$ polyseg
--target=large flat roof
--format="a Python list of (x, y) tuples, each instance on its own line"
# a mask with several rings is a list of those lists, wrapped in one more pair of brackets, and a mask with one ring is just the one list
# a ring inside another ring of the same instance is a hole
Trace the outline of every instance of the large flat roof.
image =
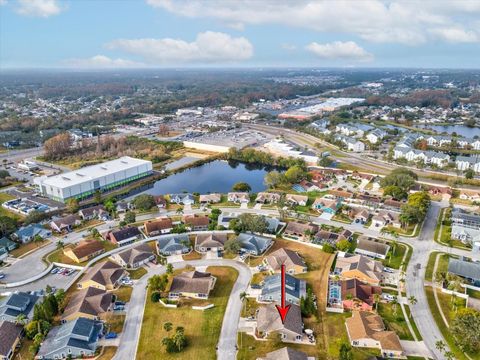
[(42, 181), (42, 184), (63, 188), (79, 184), (99, 178), (116, 172), (133, 168), (140, 165), (151, 163), (150, 161), (125, 156), (120, 158), (94, 165), (85, 167), (69, 172), (49, 177)]

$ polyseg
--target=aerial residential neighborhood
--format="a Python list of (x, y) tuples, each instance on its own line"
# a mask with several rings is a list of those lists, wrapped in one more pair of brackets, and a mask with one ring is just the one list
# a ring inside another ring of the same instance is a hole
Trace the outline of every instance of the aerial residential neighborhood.
[(124, 360), (374, 360), (379, 359), (480, 360), (480, 30), (478, 1), (316, 0), (293, 1), (247, 0), (148, 0), (142, 1), (0, 0), (0, 360), (69, 359)]

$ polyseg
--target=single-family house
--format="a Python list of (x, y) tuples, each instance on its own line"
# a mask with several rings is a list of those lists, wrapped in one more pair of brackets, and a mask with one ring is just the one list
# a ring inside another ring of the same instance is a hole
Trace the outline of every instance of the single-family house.
[(145, 221), (144, 224), (144, 228), (146, 235), (150, 237), (165, 234), (167, 234), (171, 232), (173, 228), (173, 222), (171, 218), (166, 217), (162, 217), (157, 219)]
[(78, 214), (84, 222), (85, 221), (91, 220), (95, 219), (106, 220), (110, 217), (108, 213), (105, 209), (103, 205), (98, 205), (96, 206), (95, 206), (79, 210)]
[(346, 319), (346, 327), (350, 342), (353, 347), (357, 347), (376, 348), (380, 349), (382, 356), (388, 358), (405, 358), (405, 354), (397, 334), (393, 331), (386, 331), (382, 318), (377, 314), (365, 311), (354, 311), (351, 317)]
[(339, 189), (330, 189), (332, 190), (328, 190), (328, 194), (329, 198), (333, 198), (341, 200), (353, 198), (353, 195), (355, 195), (351, 192)]
[(121, 252), (116, 253), (110, 256), (110, 259), (118, 264), (123, 267), (129, 269), (135, 269), (149, 262), (154, 260), (156, 257), (151, 247), (146, 243), (142, 243), (135, 246), (125, 250)]
[(382, 210), (372, 217), (372, 224), (374, 227), (381, 228), (385, 226), (392, 226), (400, 229), (401, 225), (400, 218), (400, 214), (396, 212), (390, 211), (386, 211)]
[(309, 224), (296, 222), (288, 222), (283, 233), (283, 236), (286, 237), (301, 241), (306, 241), (310, 239), (318, 230), (318, 226), (313, 224)]
[(182, 218), (186, 228), (191, 231), (203, 231), (208, 230), (210, 222), (210, 220), (208, 216), (202, 215), (186, 215)]
[(130, 244), (134, 242), (142, 237), (142, 235), (138, 228), (134, 226), (128, 226), (123, 228), (106, 232), (105, 239), (121, 247)]
[(459, 276), (467, 280), (468, 282), (477, 287), (480, 287), (480, 263), (476, 262), (470, 262), (452, 258), (450, 258), (448, 266), (448, 272), (455, 275)]
[(271, 253), (265, 257), (264, 261), (264, 265), (272, 272), (281, 272), (281, 265), (284, 264), (286, 273), (294, 275), (295, 274), (299, 274), (307, 272), (307, 268), (306, 264), (302, 258), (295, 252), (289, 249), (281, 248)]
[(211, 193), (213, 194), (209, 194), (201, 195), (199, 197), (199, 202), (202, 204), (208, 204), (217, 203), (221, 202), (222, 195), (218, 193)]
[(362, 235), (357, 239), (358, 243), (354, 253), (359, 254), (374, 258), (386, 259), (390, 246), (385, 243), (369, 237)]
[(349, 279), (340, 281), (341, 289), (341, 295), (343, 308), (349, 310), (356, 310), (371, 311), (375, 302), (375, 297), (381, 295), (382, 291), (381, 287), (377, 286), (373, 286), (363, 282), (357, 279)]
[(480, 230), (478, 229), (474, 229), (457, 225), (452, 225), (451, 228), (451, 238), (453, 239), (462, 241), (464, 244), (468, 244), (471, 245), (476, 242), (480, 240)]
[(156, 241), (156, 245), (158, 253), (164, 256), (177, 255), (188, 253), (191, 251), (190, 241), (187, 234), (180, 234), (176, 235), (172, 234), (173, 235), (163, 236)]
[(304, 353), (300, 351), (287, 347), (282, 348), (268, 353), (263, 357), (259, 357), (255, 360), (315, 360), (315, 357), (311, 357)]
[(288, 205), (293, 206), (306, 206), (308, 201), (308, 196), (304, 195), (291, 194), (287, 194), (285, 198), (285, 201)]
[(212, 232), (210, 233), (202, 233), (196, 235), (195, 243), (195, 247), (196, 251), (200, 252), (215, 251), (223, 251), (225, 242), (227, 241), (227, 233), (218, 233)]
[[(277, 274), (266, 277), (263, 282), (261, 293), (258, 298), (259, 301), (264, 302), (274, 302), (281, 303), (281, 288), (282, 290), (281, 274)], [(296, 278), (289, 274), (285, 274), (285, 299), (288, 303), (299, 305), (301, 298), (306, 298), (306, 280)]]
[(42, 343), (36, 357), (38, 359), (63, 359), (69, 357), (75, 358), (80, 357), (90, 357), (94, 356), (97, 349), (99, 337), (103, 328), (103, 324), (101, 321), (93, 320), (87, 318), (79, 317), (77, 319), (52, 328)]
[(230, 192), (227, 194), (227, 198), (228, 202), (238, 203), (240, 204), (244, 203), (248, 203), (250, 202), (250, 198), (249, 193), (245, 192)]
[(335, 214), (338, 209), (340, 208), (341, 204), (341, 200), (339, 199), (331, 199), (323, 197), (321, 198), (317, 198), (312, 205), (312, 208), (320, 212), (324, 212), (330, 214)]
[(269, 248), (272, 243), (272, 239), (270, 238), (248, 233), (240, 233), (237, 238), (238, 243), (239, 241), (241, 251), (242, 251), (255, 256), (258, 256), (262, 254)]
[(356, 255), (352, 256), (338, 256), (336, 261), (334, 273), (345, 279), (357, 279), (373, 285), (379, 285), (383, 280), (383, 266), (381, 263), (363, 255)]
[(280, 200), (281, 196), (280, 194), (271, 192), (259, 192), (255, 200), (256, 203), (267, 204), (274, 204), (278, 202)]
[(104, 290), (113, 290), (118, 286), (120, 281), (127, 273), (121, 266), (117, 264), (110, 261), (100, 262), (96, 264), (91, 268), (87, 270), (85, 276), (81, 278), (77, 285), (79, 289), (84, 289), (89, 287), (93, 287)]
[(348, 212), (349, 218), (351, 218), (354, 223), (362, 224), (366, 224), (370, 218), (371, 215), (369, 210), (368, 210), (364, 208), (353, 208)]
[(455, 225), (467, 228), (475, 229), (480, 230), (480, 215), (474, 214), (475, 213), (470, 213), (464, 210), (455, 207), (451, 213), (451, 219), (452, 225)]
[(188, 193), (181, 193), (179, 194), (171, 194), (169, 195), (170, 203), (180, 204), (185, 205), (191, 205), (195, 203), (195, 199), (193, 195)]
[(29, 320), (33, 314), (33, 309), (36, 302), (38, 301), (39, 297), (25, 292), (16, 292), (0, 300), (0, 320), (10, 321), (15, 322), (18, 315), (24, 314)]
[(345, 229), (340, 232), (341, 233), (337, 233), (330, 231), (324, 230), (320, 230), (316, 233), (314, 238), (314, 242), (321, 245), (328, 244), (334, 246), (340, 241), (343, 240), (350, 240), (353, 234), (352, 232), (346, 229)]
[(167, 207), (167, 201), (163, 195), (156, 195), (158, 196), (154, 196), (154, 200), (156, 205), (158, 209), (163, 209)]
[(178, 275), (173, 278), (169, 291), (169, 298), (176, 298), (183, 297), (203, 299), (207, 299), (211, 290), (213, 290), (216, 280), (216, 278), (209, 273), (197, 271), (192, 271), (188, 272), (185, 272)]
[(99, 241), (95, 240), (86, 240), (79, 242), (79, 244), (73, 247), (67, 247), (63, 249), (64, 255), (68, 257), (77, 263), (81, 263), (89, 260), (105, 252), (103, 245)]
[(72, 321), (81, 317), (96, 320), (103, 318), (106, 313), (112, 309), (113, 293), (100, 289), (92, 287), (89, 287), (78, 291), (73, 295), (61, 316), (62, 322)]
[(19, 345), (23, 335), (24, 330), (22, 325), (13, 322), (7, 321), (0, 321), (0, 360), (8, 360), (13, 359), (13, 356), (18, 345)]
[(18, 244), (13, 241), (12, 241), (6, 237), (2, 237), (1, 239), (0, 237), (0, 251), (4, 251), (7, 253), (15, 249), (18, 245)]
[(16, 231), (12, 235), (12, 237), (22, 243), (27, 243), (33, 241), (36, 236), (38, 236), (45, 239), (51, 236), (52, 234), (51, 230), (45, 228), (39, 224), (34, 223), (21, 227)]
[(80, 216), (76, 215), (69, 215), (64, 217), (58, 218), (54, 218), (50, 223), (50, 227), (55, 231), (59, 233), (72, 231), (73, 227), (77, 226), (81, 224), (81, 220)]
[(258, 309), (256, 317), (256, 329), (255, 327), (256, 336), (262, 338), (267, 338), (272, 334), (279, 334), (281, 341), (290, 343), (301, 342), (304, 336), (303, 331), (303, 324), (300, 307), (292, 303), (283, 323), (274, 304), (267, 304), (269, 305), (262, 306)]
[(387, 134), (386, 132), (378, 128), (376, 128), (368, 134), (366, 136), (367, 139), (370, 143), (375, 144), (381, 141)]

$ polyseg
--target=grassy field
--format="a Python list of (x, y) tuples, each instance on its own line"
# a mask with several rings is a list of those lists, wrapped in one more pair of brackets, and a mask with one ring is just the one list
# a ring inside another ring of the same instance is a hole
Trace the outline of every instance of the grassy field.
[[(19, 219), (22, 217), (20, 215), (10, 211), (0, 206), (0, 212), (0, 216), (7, 216), (18, 220)], [(11, 195), (4, 192), (0, 192), (0, 205), (4, 202), (10, 200), (14, 199), (15, 198)]]
[[(397, 243), (395, 251), (395, 253), (394, 254), (391, 247), (390, 252), (390, 254), (386, 259), (382, 261), (383, 265), (394, 269), (399, 269), (402, 264), (403, 260), (403, 258), (407, 249), (407, 246), (399, 243)], [(392, 247), (392, 244), (389, 245)]]
[(111, 360), (115, 356), (117, 349), (117, 347), (109, 346), (108, 347), (104, 347), (102, 350), (102, 354), (96, 359), (98, 360)]
[(17, 258), (31, 251), (34, 251), (39, 249), (44, 245), (45, 245), (51, 242), (49, 240), (45, 240), (45, 241), (34, 243), (36, 242), (31, 242), (20, 246), (12, 251), (10, 251), (10, 255)]
[(105, 320), (106, 320), (106, 326), (108, 330), (108, 332), (114, 332), (118, 334), (119, 333), (123, 331), (123, 328), (125, 320), (126, 315), (122, 314), (115, 314), (112, 313), (108, 314)]
[[(448, 246), (463, 249), (469, 250), (469, 248), (464, 245), (460, 240), (452, 239), (451, 234), (452, 227), (450, 223), (451, 213), (451, 208), (445, 208), (441, 210), (438, 219), (437, 224), (434, 235), (434, 240), (439, 243)], [(445, 216), (445, 220), (447, 224), (444, 223), (441, 227), (443, 216)]]
[[(139, 345), (137, 354), (137, 358), (144, 359), (215, 359), (216, 355), (215, 347), (218, 341), (224, 313), (232, 287), (238, 275), (237, 271), (228, 267), (210, 267), (206, 270), (218, 278), (215, 287), (210, 296), (209, 302), (215, 304), (214, 308), (204, 311), (193, 310), (189, 307), (182, 307), (175, 309), (162, 307), (160, 303), (151, 303), (150, 298), (151, 291), (148, 291)], [(187, 348), (179, 354), (167, 354), (161, 342), (163, 338), (167, 336), (167, 332), (163, 329), (164, 322), (171, 322), (174, 328), (178, 326), (184, 327), (188, 343)]]
[(414, 319), (411, 315), (410, 306), (406, 304), (404, 305), (407, 316), (410, 318), (410, 322), (417, 338), (419, 342), (420, 341), (422, 340), (422, 337), (419, 331)]
[(146, 273), (147, 275), (147, 270), (143, 267), (141, 267), (134, 270), (127, 270), (131, 279), (135, 279), (133, 280), (139, 279), (145, 275)]
[[(454, 353), (457, 360), (465, 360), (469, 359), (465, 356), (465, 353), (456, 346), (454, 337), (446, 326), (441, 316), (436, 304), (434, 296), (432, 287), (428, 286), (425, 289), (431, 313), (438, 327), (450, 349)], [(445, 303), (450, 301), (449, 299), (445, 300), (441, 298), (445, 297), (443, 296), (450, 297), (449, 295), (439, 293), (440, 301), (442, 308)], [(476, 354), (468, 353), (469, 357), (472, 359), (479, 360), (480, 358), (480, 354)], [(450, 312), (449, 309), (445, 315), (448, 319), (450, 316)]]
[(428, 281), (432, 281), (433, 279), (433, 273), (435, 262), (436, 256), (440, 253), (436, 252), (432, 252), (429, 257), (426, 268), (425, 276), (425, 280)]
[(397, 305), (396, 314), (394, 314), (394, 306), (390, 303), (379, 303), (378, 310), (379, 315), (382, 317), (385, 324), (388, 330), (395, 331), (401, 340), (415, 340), (409, 330), (407, 323), (405, 319), (400, 305)]
[(21, 342), (21, 346), (17, 352), (15, 354), (13, 358), (15, 360), (33, 360), (34, 358), (34, 354), (33, 354), (29, 351), (29, 347), (33, 344), (33, 340), (30, 340), (26, 338), (24, 338)]
[(130, 300), (133, 289), (134, 288), (126, 286), (122, 286), (112, 292), (116, 295), (116, 300), (120, 301), (127, 302)]

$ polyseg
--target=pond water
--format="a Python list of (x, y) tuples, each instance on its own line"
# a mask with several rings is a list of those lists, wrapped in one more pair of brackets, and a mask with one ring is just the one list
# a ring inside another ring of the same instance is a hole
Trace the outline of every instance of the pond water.
[(263, 183), (264, 177), (269, 170), (265, 168), (249, 164), (217, 160), (197, 167), (188, 169), (180, 173), (175, 174), (154, 183), (152, 188), (145, 192), (153, 195), (160, 195), (172, 193), (190, 192), (191, 193), (197, 192), (201, 194), (217, 192), (224, 193), (231, 191), (232, 186), (238, 182), (247, 182), (251, 187), (253, 192), (258, 192), (267, 189)]
[(472, 138), (475, 136), (480, 136), (480, 127), (468, 127), (464, 125), (451, 125), (447, 126), (437, 125), (422, 125), (417, 127), (421, 128), (428, 129), (441, 133), (445, 132), (449, 134), (455, 133), (464, 137)]

